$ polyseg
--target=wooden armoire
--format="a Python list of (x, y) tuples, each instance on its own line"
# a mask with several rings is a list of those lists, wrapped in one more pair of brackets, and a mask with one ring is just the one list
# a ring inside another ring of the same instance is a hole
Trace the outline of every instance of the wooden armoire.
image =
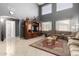
[(41, 35), (42, 31), (41, 33), (41, 27), (42, 27), (40, 22), (35, 19), (31, 20), (29, 18), (26, 18), (25, 22), (24, 20), (24, 38), (27, 39), (36, 37)]

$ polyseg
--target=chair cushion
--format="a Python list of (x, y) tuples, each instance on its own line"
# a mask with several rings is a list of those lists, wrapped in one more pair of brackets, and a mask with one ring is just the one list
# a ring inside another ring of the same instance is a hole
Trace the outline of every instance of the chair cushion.
[(79, 56), (79, 51), (71, 51), (71, 56)]
[(74, 45), (70, 45), (70, 48), (69, 46), (70, 50), (71, 56), (79, 56), (79, 46)]

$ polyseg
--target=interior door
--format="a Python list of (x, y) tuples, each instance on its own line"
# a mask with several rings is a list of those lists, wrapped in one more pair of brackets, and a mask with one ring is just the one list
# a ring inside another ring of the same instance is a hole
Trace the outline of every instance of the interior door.
[(15, 21), (6, 20), (6, 38), (14, 38), (15, 36)]
[(15, 51), (15, 38), (14, 40), (15, 36), (15, 21), (6, 20), (6, 51), (7, 55), (14, 55)]

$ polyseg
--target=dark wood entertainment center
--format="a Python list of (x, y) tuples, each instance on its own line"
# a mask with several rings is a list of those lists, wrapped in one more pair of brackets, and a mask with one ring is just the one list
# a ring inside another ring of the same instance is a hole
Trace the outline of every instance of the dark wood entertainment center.
[(25, 22), (24, 20), (24, 38), (27, 39), (36, 37), (41, 35), (42, 31), (41, 33), (41, 23), (35, 19), (31, 20), (29, 18), (26, 18)]

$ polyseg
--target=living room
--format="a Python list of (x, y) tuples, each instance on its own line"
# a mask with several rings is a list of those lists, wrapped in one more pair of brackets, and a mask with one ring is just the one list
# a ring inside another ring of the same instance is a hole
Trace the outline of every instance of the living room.
[(0, 3), (0, 40), (1, 38), (0, 45), (0, 55), (3, 56), (9, 55), (10, 56), (79, 56), (79, 41), (78, 43), (79, 36), (79, 32), (78, 34), (79, 28), (79, 17), (78, 13), (79, 15), (78, 9), (79, 11), (79, 3)]

